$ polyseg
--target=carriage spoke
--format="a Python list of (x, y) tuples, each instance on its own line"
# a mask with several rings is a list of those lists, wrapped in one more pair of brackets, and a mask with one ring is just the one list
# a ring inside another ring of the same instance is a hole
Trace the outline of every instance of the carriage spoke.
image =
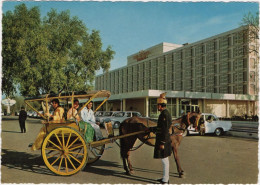
[(84, 156), (84, 153), (72, 152), (68, 152), (71, 154), (81, 155)]
[(58, 153), (54, 154), (50, 156), (47, 157), (47, 159), (51, 158), (60, 154), (61, 153)]
[(59, 151), (60, 151), (60, 150), (53, 148), (47, 148), (44, 150), (46, 150)]
[(64, 148), (65, 144), (65, 138), (63, 130), (62, 132), (62, 145)]
[(68, 167), (67, 162), (67, 158), (65, 158), (65, 167), (67, 174), (68, 172)]
[(82, 164), (80, 163), (82, 162), (77, 159), (72, 155), (68, 154), (68, 155), (80, 164)]
[(80, 145), (73, 148), (70, 148), (70, 150), (73, 150), (78, 148), (85, 147), (82, 145)]
[(52, 166), (62, 157), (60, 156), (50, 165)]
[(90, 150), (91, 153), (95, 156), (97, 155), (92, 151), (94, 150)]
[(67, 148), (71, 137), (71, 132), (70, 134), (67, 141), (66, 146)]
[(76, 168), (72, 162), (69, 157), (67, 158), (72, 166), (73, 166), (74, 170), (76, 170)]
[(79, 138), (78, 136), (67, 148), (69, 149)]
[(61, 142), (56, 133), (54, 133), (54, 134), (58, 141), (60, 145), (61, 146), (62, 146)]
[(63, 150), (53, 142), (50, 140), (47, 141), (49, 142), (54, 145), (54, 146), (60, 150)]
[(60, 168), (62, 164), (63, 158), (63, 156), (62, 156), (59, 164), (58, 171), (60, 171)]

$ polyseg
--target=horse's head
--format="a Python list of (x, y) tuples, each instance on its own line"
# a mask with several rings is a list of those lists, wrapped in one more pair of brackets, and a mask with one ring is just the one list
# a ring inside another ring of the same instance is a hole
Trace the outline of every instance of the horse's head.
[(196, 128), (200, 122), (201, 123), (203, 121), (204, 121), (202, 117), (201, 118), (201, 113), (192, 112), (194, 113), (190, 113), (189, 116), (189, 120), (190, 124), (188, 125), (192, 124), (194, 128)]

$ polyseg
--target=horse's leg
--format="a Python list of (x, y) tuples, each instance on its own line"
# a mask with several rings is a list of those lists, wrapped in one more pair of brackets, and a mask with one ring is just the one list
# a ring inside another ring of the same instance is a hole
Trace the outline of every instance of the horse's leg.
[(172, 146), (174, 157), (176, 164), (178, 173), (180, 178), (182, 178), (184, 174), (184, 172), (181, 167), (178, 154), (178, 147), (180, 143), (181, 140), (182, 139), (177, 137), (183, 137), (181, 136), (174, 136), (178, 138), (174, 138), (174, 140), (172, 140)]
[(123, 138), (120, 140), (124, 142), (121, 142), (121, 144), (124, 143), (124, 145), (121, 145), (121, 155), (123, 162), (124, 168), (126, 172), (127, 175), (131, 175), (133, 174), (133, 170), (130, 160), (130, 150), (134, 145), (135, 142), (137, 138), (136, 136), (132, 136), (127, 138)]
[(124, 157), (122, 157), (124, 170), (125, 170), (127, 175), (129, 175), (130, 174), (128, 168), (126, 161), (127, 159)]
[(135, 142), (136, 142), (137, 138), (137, 136), (131, 136), (127, 138), (126, 138), (128, 143), (126, 149), (127, 149), (126, 152), (126, 156), (128, 167), (128, 168), (130, 171), (129, 170), (129, 175), (131, 175), (135, 172), (134, 171), (132, 167), (132, 165), (130, 159), (130, 151), (133, 147)]
[(134, 171), (132, 167), (132, 165), (130, 159), (130, 151), (128, 151), (127, 156), (127, 160), (129, 171), (130, 169), (129, 173), (131, 176), (134, 172)]

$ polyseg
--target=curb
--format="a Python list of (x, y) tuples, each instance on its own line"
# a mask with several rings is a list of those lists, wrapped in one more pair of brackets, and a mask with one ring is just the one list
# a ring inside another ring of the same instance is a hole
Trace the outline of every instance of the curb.
[(226, 135), (238, 137), (241, 137), (255, 139), (259, 139), (258, 134), (259, 133), (254, 133), (244, 132), (232, 131), (228, 131), (226, 134)]

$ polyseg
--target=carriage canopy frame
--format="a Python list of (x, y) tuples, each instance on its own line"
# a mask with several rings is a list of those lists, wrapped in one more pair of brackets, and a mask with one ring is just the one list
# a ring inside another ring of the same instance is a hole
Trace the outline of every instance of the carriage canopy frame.
[(27, 105), (39, 115), (44, 119), (48, 121), (49, 117), (42, 114), (36, 108), (31, 105), (32, 102), (38, 101), (42, 101), (46, 103), (46, 108), (48, 111), (49, 101), (50, 103), (53, 99), (66, 100), (70, 100), (73, 107), (74, 99), (86, 99), (88, 100), (80, 109), (77, 113), (78, 115), (82, 110), (82, 109), (88, 105), (93, 99), (98, 98), (104, 98), (104, 99), (101, 103), (94, 111), (95, 112), (108, 100), (111, 95), (110, 91), (104, 90), (100, 90), (98, 91), (82, 91), (78, 92), (76, 91), (63, 93), (55, 94), (51, 94), (39, 95), (41, 96), (27, 98), (24, 100)]

